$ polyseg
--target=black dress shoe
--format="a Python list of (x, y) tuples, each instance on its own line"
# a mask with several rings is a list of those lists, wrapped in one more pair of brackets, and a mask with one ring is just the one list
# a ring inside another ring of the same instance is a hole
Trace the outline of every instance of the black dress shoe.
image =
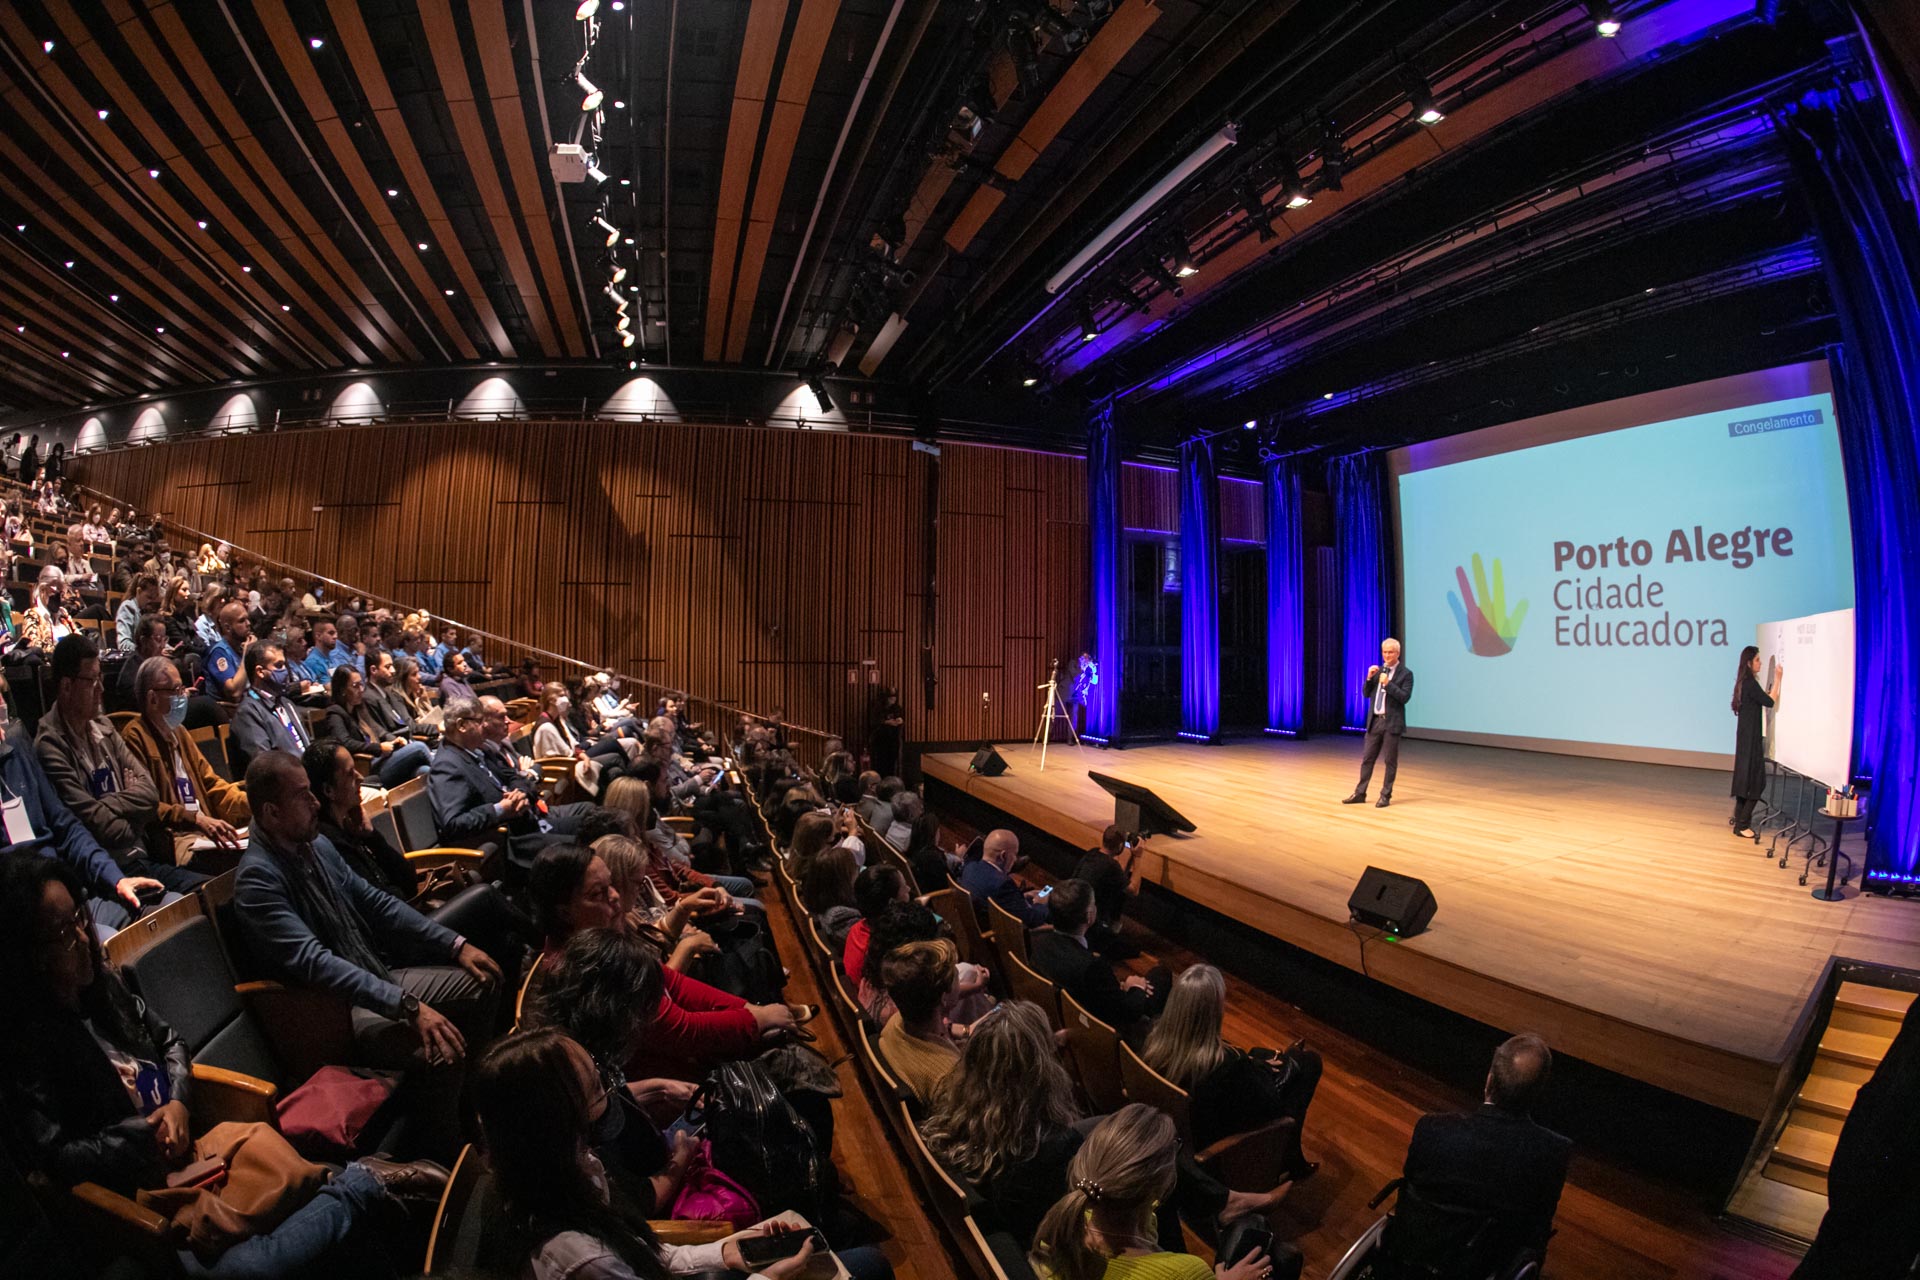
[(1355, 804), (1364, 803), (1366, 799), (1365, 792), (1356, 792), (1340, 801), (1344, 804)]
[(1383, 808), (1389, 807), (1390, 803), (1390, 797), (1383, 794), (1376, 802), (1376, 807)]
[(430, 1202), (437, 1202), (444, 1192), (449, 1176), (448, 1170), (432, 1161), (422, 1160), (406, 1163), (395, 1162), (383, 1156), (376, 1155), (362, 1158), (358, 1163), (376, 1178), (385, 1192), (394, 1199)]

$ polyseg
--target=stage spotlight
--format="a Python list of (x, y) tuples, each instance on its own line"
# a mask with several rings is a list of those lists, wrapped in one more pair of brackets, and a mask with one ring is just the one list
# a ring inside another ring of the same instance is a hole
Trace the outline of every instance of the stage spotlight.
[(1271, 214), (1263, 202), (1257, 181), (1250, 176), (1242, 179), (1234, 186), (1234, 194), (1237, 201), (1257, 233), (1259, 241), (1263, 243), (1276, 238), (1271, 222)]
[(631, 331), (621, 332), (620, 339), (623, 348), (631, 348), (634, 344), (636, 340), (636, 336)]
[(635, 360), (629, 360), (628, 367), (630, 371), (637, 369), (639, 361)]
[(807, 386), (814, 395), (821, 411), (825, 413), (834, 412), (835, 404), (828, 392), (823, 379), (817, 374), (812, 374), (807, 377)]
[(1101, 336), (1091, 301), (1083, 301), (1080, 305), (1078, 315), (1079, 319), (1080, 339), (1083, 343), (1092, 341)]
[(596, 216), (593, 223), (606, 232), (606, 246), (611, 247), (620, 237), (620, 230), (602, 216)]
[(1030, 27), (1018, 10), (1008, 14), (1007, 48), (1014, 65), (1019, 92), (1024, 100), (1032, 101), (1038, 94), (1040, 89), (1040, 71), (1037, 45)]
[(1242, 425), (1242, 429), (1246, 431), (1252, 431), (1256, 429), (1257, 425), (1257, 420), (1247, 420)]
[(604, 92), (596, 86), (587, 78), (583, 70), (576, 73), (575, 80), (583, 95), (581, 106), (582, 112), (592, 112), (598, 109), (604, 98)]
[(1157, 254), (1150, 254), (1142, 263), (1147, 274), (1167, 292), (1177, 297), (1184, 297), (1184, 289)]
[(1194, 261), (1189, 241), (1181, 228), (1176, 226), (1168, 233), (1172, 251), (1173, 275), (1178, 278), (1189, 278), (1198, 273), (1198, 268)]
[(1321, 184), (1327, 189), (1336, 192), (1342, 191), (1342, 182), (1346, 157), (1341, 136), (1333, 122), (1329, 120), (1323, 123), (1323, 140), (1321, 154), (1322, 163), (1320, 173)]
[(1035, 375), (1030, 373), (1022, 378), (1022, 387), (1031, 388), (1037, 385), (1039, 378)]
[(610, 7), (611, 11), (616, 12), (622, 12), (625, 8), (625, 0), (612, 0)]
[(580, 0), (575, 11), (575, 19), (579, 21), (585, 21), (592, 18), (597, 12), (599, 7), (599, 0)]
[(587, 171), (588, 177), (592, 179), (596, 185), (604, 184), (608, 179), (608, 175), (594, 164), (589, 164)]
[(627, 268), (623, 265), (616, 262), (612, 265), (611, 279), (614, 284), (618, 284), (625, 280), (628, 273)]
[(617, 318), (614, 326), (618, 332), (625, 333), (631, 328), (631, 320), (623, 311)]
[(1406, 73), (1409, 89), (1409, 100), (1415, 119), (1422, 125), (1431, 126), (1445, 119), (1444, 112), (1439, 109), (1429, 84), (1418, 72), (1408, 68)]
[(1615, 12), (1611, 0), (1588, 0), (1588, 9), (1595, 25), (1595, 31), (1599, 36), (1609, 38), (1616, 37), (1622, 27), (1622, 23)]

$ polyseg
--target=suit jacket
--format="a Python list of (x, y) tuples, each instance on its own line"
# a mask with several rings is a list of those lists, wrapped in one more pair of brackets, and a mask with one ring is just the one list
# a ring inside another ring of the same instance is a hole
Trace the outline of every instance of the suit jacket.
[(1485, 1104), (1474, 1112), (1427, 1115), (1417, 1122), (1402, 1172), (1422, 1198), (1441, 1205), (1482, 1210), (1493, 1215), (1498, 1242), (1490, 1246), (1492, 1256), (1525, 1246), (1544, 1252), (1567, 1171), (1572, 1142), (1529, 1118)]
[[(66, 806), (117, 860), (143, 852), (147, 827), (158, 819), (158, 790), (152, 777), (105, 716), (96, 717), (75, 734), (56, 708), (42, 718), (34, 746), (48, 778)], [(110, 767), (115, 775), (113, 788), (96, 795), (89, 782), (95, 767)]]
[(441, 839), (452, 845), (475, 847), (485, 842), (504, 824), (512, 837), (538, 835), (538, 825), (529, 812), (516, 816), (510, 823), (494, 808), (506, 791), (484, 762), (448, 742), (435, 752), (428, 777), (428, 790)]
[(218, 776), (185, 729), (173, 728), (169, 752), (164, 750), (143, 715), (128, 723), (120, 732), (132, 753), (142, 761), (159, 790), (158, 814), (161, 822), (173, 830), (190, 830), (193, 821), (171, 786), (174, 775), (173, 756), (178, 756), (201, 809), (232, 825), (245, 826), (250, 820), (250, 808), (243, 788)]
[(1117, 1029), (1125, 1029), (1147, 1015), (1148, 995), (1143, 991), (1122, 989), (1110, 963), (1071, 935), (1052, 930), (1032, 933), (1028, 939), (1029, 963), (1034, 970), (1060, 986), (1093, 1015)]
[[(1395, 667), (1391, 678), (1387, 682), (1383, 732), (1395, 736), (1403, 735), (1406, 727), (1405, 706), (1412, 694), (1414, 681), (1411, 669), (1403, 662)], [(1375, 727), (1376, 716), (1373, 708), (1376, 687), (1384, 673), (1384, 669), (1381, 674), (1367, 679), (1362, 685), (1368, 707), (1365, 728), (1371, 732)]]
[[(311, 741), (304, 716), (299, 708), (282, 697), (264, 694), (256, 689), (251, 689), (243, 695), (230, 723), (229, 740), (239, 750), (229, 753), (239, 757), (232, 762), (236, 773), (242, 773), (253, 758), (271, 749), (285, 749), (298, 756)], [(275, 709), (282, 706), (287, 709), (301, 727), (301, 737), (289, 732)]]
[(365, 706), (371, 719), (389, 736), (412, 735), (415, 730), (414, 718), (396, 686), (392, 685), (382, 687), (369, 680), (364, 689)]
[(1044, 905), (1027, 901), (1017, 882), (983, 858), (964, 865), (958, 877), (959, 884), (968, 892), (982, 929), (990, 929), (991, 923), (986, 914), (986, 902), (992, 901), (1020, 919), (1031, 929), (1047, 923), (1047, 910)]
[[(235, 886), (235, 912), (254, 956), (269, 975), (288, 984), (327, 990), (354, 1004), (395, 1020), (403, 1016), (402, 1001), (405, 993), (400, 986), (350, 962), (326, 947), (296, 908), (289, 867), (255, 835), (239, 862)], [(380, 957), (393, 966), (452, 963), (457, 935), (354, 874), (325, 836), (317, 836), (311, 853), (346, 908), (358, 916)]]

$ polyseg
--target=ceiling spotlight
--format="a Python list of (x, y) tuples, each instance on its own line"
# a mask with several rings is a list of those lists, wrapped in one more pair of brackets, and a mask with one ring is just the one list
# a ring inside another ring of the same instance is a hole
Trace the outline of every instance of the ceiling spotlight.
[(155, 330), (156, 334), (164, 335), (166, 331), (165, 326), (157, 326)]
[(591, 112), (598, 109), (604, 98), (604, 92), (593, 84), (585, 75), (583, 70), (576, 73), (575, 80), (583, 95), (581, 110), (585, 112)]
[(1189, 242), (1183, 230), (1176, 226), (1170, 233), (1174, 277), (1182, 279), (1189, 278), (1198, 273), (1199, 269), (1194, 260)]
[(197, 221), (197, 227), (201, 230), (205, 231), (208, 227), (208, 224), (206, 220), (202, 219)]
[(579, 0), (575, 12), (575, 19), (579, 21), (585, 21), (592, 18), (597, 12), (599, 7), (599, 0)]
[(110, 117), (110, 111), (105, 108), (99, 108), (96, 113), (98, 120), (105, 121)]
[(70, 358), (70, 351), (63, 350), (61, 353), (62, 359)]
[(818, 373), (810, 375), (807, 379), (808, 388), (814, 395), (820, 409), (823, 413), (833, 412), (835, 408), (834, 402), (829, 394), (823, 379)]
[(628, 236), (623, 239), (623, 244), (627, 246), (632, 246), (636, 243), (634, 237)]
[(67, 260), (63, 263), (66, 269), (73, 269), (76, 264), (74, 260)]
[(1184, 297), (1184, 289), (1156, 252), (1148, 256), (1143, 263), (1144, 268), (1148, 275), (1166, 291), (1176, 297)]
[(619, 180), (619, 184), (623, 187), (629, 187), (632, 185), (631, 178), (623, 178)]
[(1247, 420), (1242, 425), (1243, 430), (1251, 431), (1256, 429), (1257, 425), (1257, 420)]
[(628, 273), (627, 268), (621, 264), (615, 263), (612, 268), (611, 279), (613, 283), (618, 284), (625, 280)]
[(324, 38), (318, 36), (314, 36), (309, 38), (308, 42), (310, 49), (318, 51), (323, 48), (325, 44)]
[(110, 294), (110, 301), (116, 303), (119, 301), (119, 296), (116, 292), (115, 294)]
[(1588, 10), (1594, 21), (1596, 33), (1602, 37), (1611, 38), (1617, 36), (1622, 27), (1622, 23), (1609, 0), (1588, 0)]
[(606, 233), (606, 246), (611, 247), (620, 237), (620, 230), (603, 216), (596, 216), (593, 223)]
[(1421, 125), (1434, 126), (1445, 118), (1444, 112), (1439, 109), (1429, 84), (1418, 72), (1408, 68), (1405, 74), (1408, 84), (1409, 101), (1415, 118)]
[(625, 8), (625, 0), (611, 0), (610, 9), (614, 12), (622, 12)]
[(1039, 381), (1038, 377), (1032, 374), (1028, 374), (1022, 378), (1022, 386), (1028, 388), (1034, 387)]
[(424, 252), (429, 251), (429, 243), (422, 241), (424, 242), (417, 242), (416, 246), (419, 251)]
[(1262, 243), (1274, 239), (1275, 233), (1271, 221), (1271, 213), (1265, 205), (1258, 182), (1251, 176), (1247, 176), (1234, 186), (1234, 195)]
[(1323, 394), (1322, 399), (1325, 401), (1331, 401), (1334, 397), (1334, 393), (1330, 391)]
[(386, 195), (390, 198), (397, 198), (400, 194), (397, 188), (388, 188), (386, 191)]
[(623, 331), (620, 336), (621, 344), (623, 348), (631, 348), (634, 344), (636, 340), (636, 335), (629, 331)]
[(54, 41), (50, 40), (45, 40), (42, 45), (43, 53), (51, 55), (56, 47)]
[(241, 268), (243, 272), (250, 274), (252, 269), (250, 264), (243, 264)]
[(618, 315), (615, 324), (616, 330), (622, 333), (627, 332), (631, 326), (631, 318), (623, 312)]
[(638, 366), (638, 360), (630, 360), (628, 366), (629, 370), (636, 370)]
[(157, 168), (149, 168), (148, 173), (149, 178), (157, 180), (160, 176), (160, 170)]
[(1320, 180), (1327, 189), (1336, 192), (1342, 191), (1342, 181), (1346, 159), (1342, 138), (1333, 121), (1329, 119), (1322, 123), (1323, 138), (1321, 152)]
[(612, 105), (615, 110), (625, 110), (627, 105), (624, 100), (615, 99)]
[(443, 296), (450, 297), (455, 296), (455, 290), (448, 288), (443, 290)]
[(597, 184), (604, 184), (608, 179), (608, 175), (594, 164), (589, 164), (587, 171), (587, 175)]
[(16, 224), (16, 232), (24, 234), (27, 228), (25, 224)]
[(289, 304), (281, 304), (280, 308), (283, 312), (290, 312), (291, 308)]
[(1093, 341), (1101, 335), (1091, 302), (1083, 301), (1080, 307), (1078, 316), (1080, 332), (1080, 339), (1083, 343)]

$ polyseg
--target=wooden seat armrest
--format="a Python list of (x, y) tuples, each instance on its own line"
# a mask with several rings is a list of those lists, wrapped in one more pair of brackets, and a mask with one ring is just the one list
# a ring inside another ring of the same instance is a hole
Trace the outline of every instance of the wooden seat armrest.
[(433, 847), (408, 852), (404, 855), (410, 863), (480, 865), (488, 856), (485, 850), (459, 847)]
[(1221, 1138), (1196, 1154), (1196, 1162), (1232, 1191), (1265, 1191), (1278, 1184), (1285, 1176), (1286, 1158), (1295, 1143), (1296, 1122), (1291, 1118), (1279, 1118), (1255, 1129)]
[(287, 987), (272, 981), (254, 981), (237, 984), (234, 990), (258, 1020), (289, 1079), (306, 1080), (323, 1065), (351, 1061), (353, 1048), (352, 1007), (332, 993), (312, 989)]
[(649, 1225), (662, 1244), (695, 1245), (713, 1243), (736, 1233), (730, 1221), (707, 1219), (672, 1219), (668, 1220), (649, 1220)]
[(683, 815), (666, 815), (663, 820), (669, 829), (681, 834), (692, 834), (695, 828), (695, 821), (691, 816)]
[(170, 1227), (169, 1220), (129, 1199), (94, 1183), (88, 1182), (73, 1186), (70, 1192), (86, 1214), (105, 1219), (104, 1225), (108, 1230), (133, 1234), (161, 1244), (167, 1240)]
[(193, 1114), (201, 1128), (227, 1121), (275, 1124), (278, 1087), (270, 1082), (227, 1069), (196, 1063), (191, 1069), (195, 1084)]

